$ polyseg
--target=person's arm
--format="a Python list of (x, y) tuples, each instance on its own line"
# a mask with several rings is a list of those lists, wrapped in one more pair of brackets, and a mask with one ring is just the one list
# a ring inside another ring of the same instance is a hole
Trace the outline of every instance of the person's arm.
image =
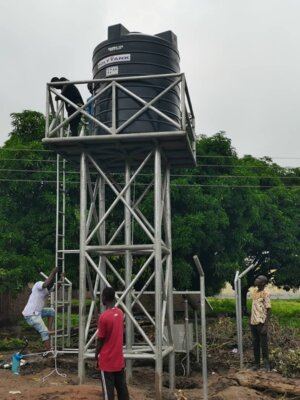
[(43, 288), (47, 288), (49, 290), (53, 286), (56, 273), (58, 272), (58, 268), (57, 267), (53, 269), (48, 277), (44, 282), (42, 286)]
[(104, 341), (104, 339), (102, 338), (97, 338), (96, 348), (95, 353), (95, 360), (98, 361), (98, 357), (102, 347), (103, 347)]
[(269, 308), (268, 307), (267, 312), (266, 322), (269, 323), (269, 322), (271, 318), (271, 308)]
[(268, 327), (271, 316), (271, 305), (270, 296), (268, 292), (267, 292), (265, 296), (266, 313), (266, 319), (263, 325), (261, 333), (266, 334), (268, 330)]
[(262, 327), (261, 332), (263, 334), (267, 334), (268, 330), (268, 327), (271, 316), (271, 308), (268, 308), (267, 311), (266, 319)]

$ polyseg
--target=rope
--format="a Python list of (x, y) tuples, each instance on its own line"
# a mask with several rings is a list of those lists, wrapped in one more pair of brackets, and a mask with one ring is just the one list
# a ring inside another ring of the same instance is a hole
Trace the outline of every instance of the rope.
[(38, 355), (42, 355), (46, 354), (50, 352), (53, 352), (51, 351), (47, 352), (43, 352), (33, 353), (25, 354), (23, 355), (22, 353), (22, 358), (30, 357), (33, 356)]
[(67, 376), (67, 374), (59, 372), (57, 366), (57, 351), (49, 351), (51, 352), (47, 352), (44, 354), (53, 353), (53, 356), (55, 365), (53, 370), (48, 374), (42, 378), (42, 382), (46, 382), (44, 381), (53, 374), (55, 373), (60, 376), (64, 378), (68, 377)]
[(53, 350), (50, 350), (45, 352), (31, 353), (24, 355), (22, 355), (22, 358), (31, 357), (31, 356), (42, 355), (43, 357), (47, 357), (50, 353), (52, 355), (51, 358), (52, 359), (53, 357), (54, 361), (54, 369), (48, 374), (42, 378), (42, 382), (46, 382), (44, 381), (53, 374), (55, 373), (60, 376), (64, 378), (68, 377), (67, 376), (67, 374), (59, 372), (57, 366), (57, 356), (58, 352)]

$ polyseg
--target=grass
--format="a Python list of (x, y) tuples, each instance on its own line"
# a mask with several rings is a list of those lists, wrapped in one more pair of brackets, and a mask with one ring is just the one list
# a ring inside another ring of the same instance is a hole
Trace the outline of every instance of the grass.
[(16, 338), (3, 338), (5, 339), (0, 339), (0, 348), (2, 351), (5, 350), (15, 350), (19, 349), (19, 350), (24, 346), (25, 342), (26, 341)]
[[(272, 307), (272, 318), (274, 318), (278, 321), (280, 325), (288, 327), (300, 329), (300, 299), (286, 300), (280, 300), (276, 299), (271, 301)], [(211, 315), (224, 315), (235, 316), (235, 299), (223, 299), (209, 298), (209, 302), (213, 308)], [(249, 313), (251, 310), (251, 300), (247, 300), (247, 309)], [(245, 319), (249, 319), (246, 316)]]

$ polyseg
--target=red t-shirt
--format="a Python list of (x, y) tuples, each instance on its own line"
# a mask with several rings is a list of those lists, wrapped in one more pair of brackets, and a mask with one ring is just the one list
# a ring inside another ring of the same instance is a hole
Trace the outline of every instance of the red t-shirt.
[(101, 338), (104, 342), (99, 354), (98, 365), (99, 369), (103, 371), (112, 372), (119, 371), (124, 368), (123, 341), (123, 312), (119, 308), (115, 307), (105, 311), (99, 316), (98, 321), (98, 338)]

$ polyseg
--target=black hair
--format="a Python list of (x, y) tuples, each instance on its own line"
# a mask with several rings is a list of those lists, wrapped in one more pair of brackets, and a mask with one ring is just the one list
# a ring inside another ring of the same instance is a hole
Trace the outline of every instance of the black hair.
[(61, 80), (57, 77), (53, 77), (51, 80), (51, 82), (58, 82)]
[(256, 279), (258, 279), (262, 281), (263, 282), (265, 283), (263, 284), (267, 284), (268, 282), (268, 278), (267, 277), (263, 275), (258, 275)]
[(93, 86), (94, 86), (93, 82), (88, 82), (87, 87), (90, 93), (93, 95)]
[(115, 290), (111, 287), (107, 287), (103, 289), (102, 293), (102, 297), (104, 297), (106, 301), (107, 301), (111, 302), (115, 300)]

